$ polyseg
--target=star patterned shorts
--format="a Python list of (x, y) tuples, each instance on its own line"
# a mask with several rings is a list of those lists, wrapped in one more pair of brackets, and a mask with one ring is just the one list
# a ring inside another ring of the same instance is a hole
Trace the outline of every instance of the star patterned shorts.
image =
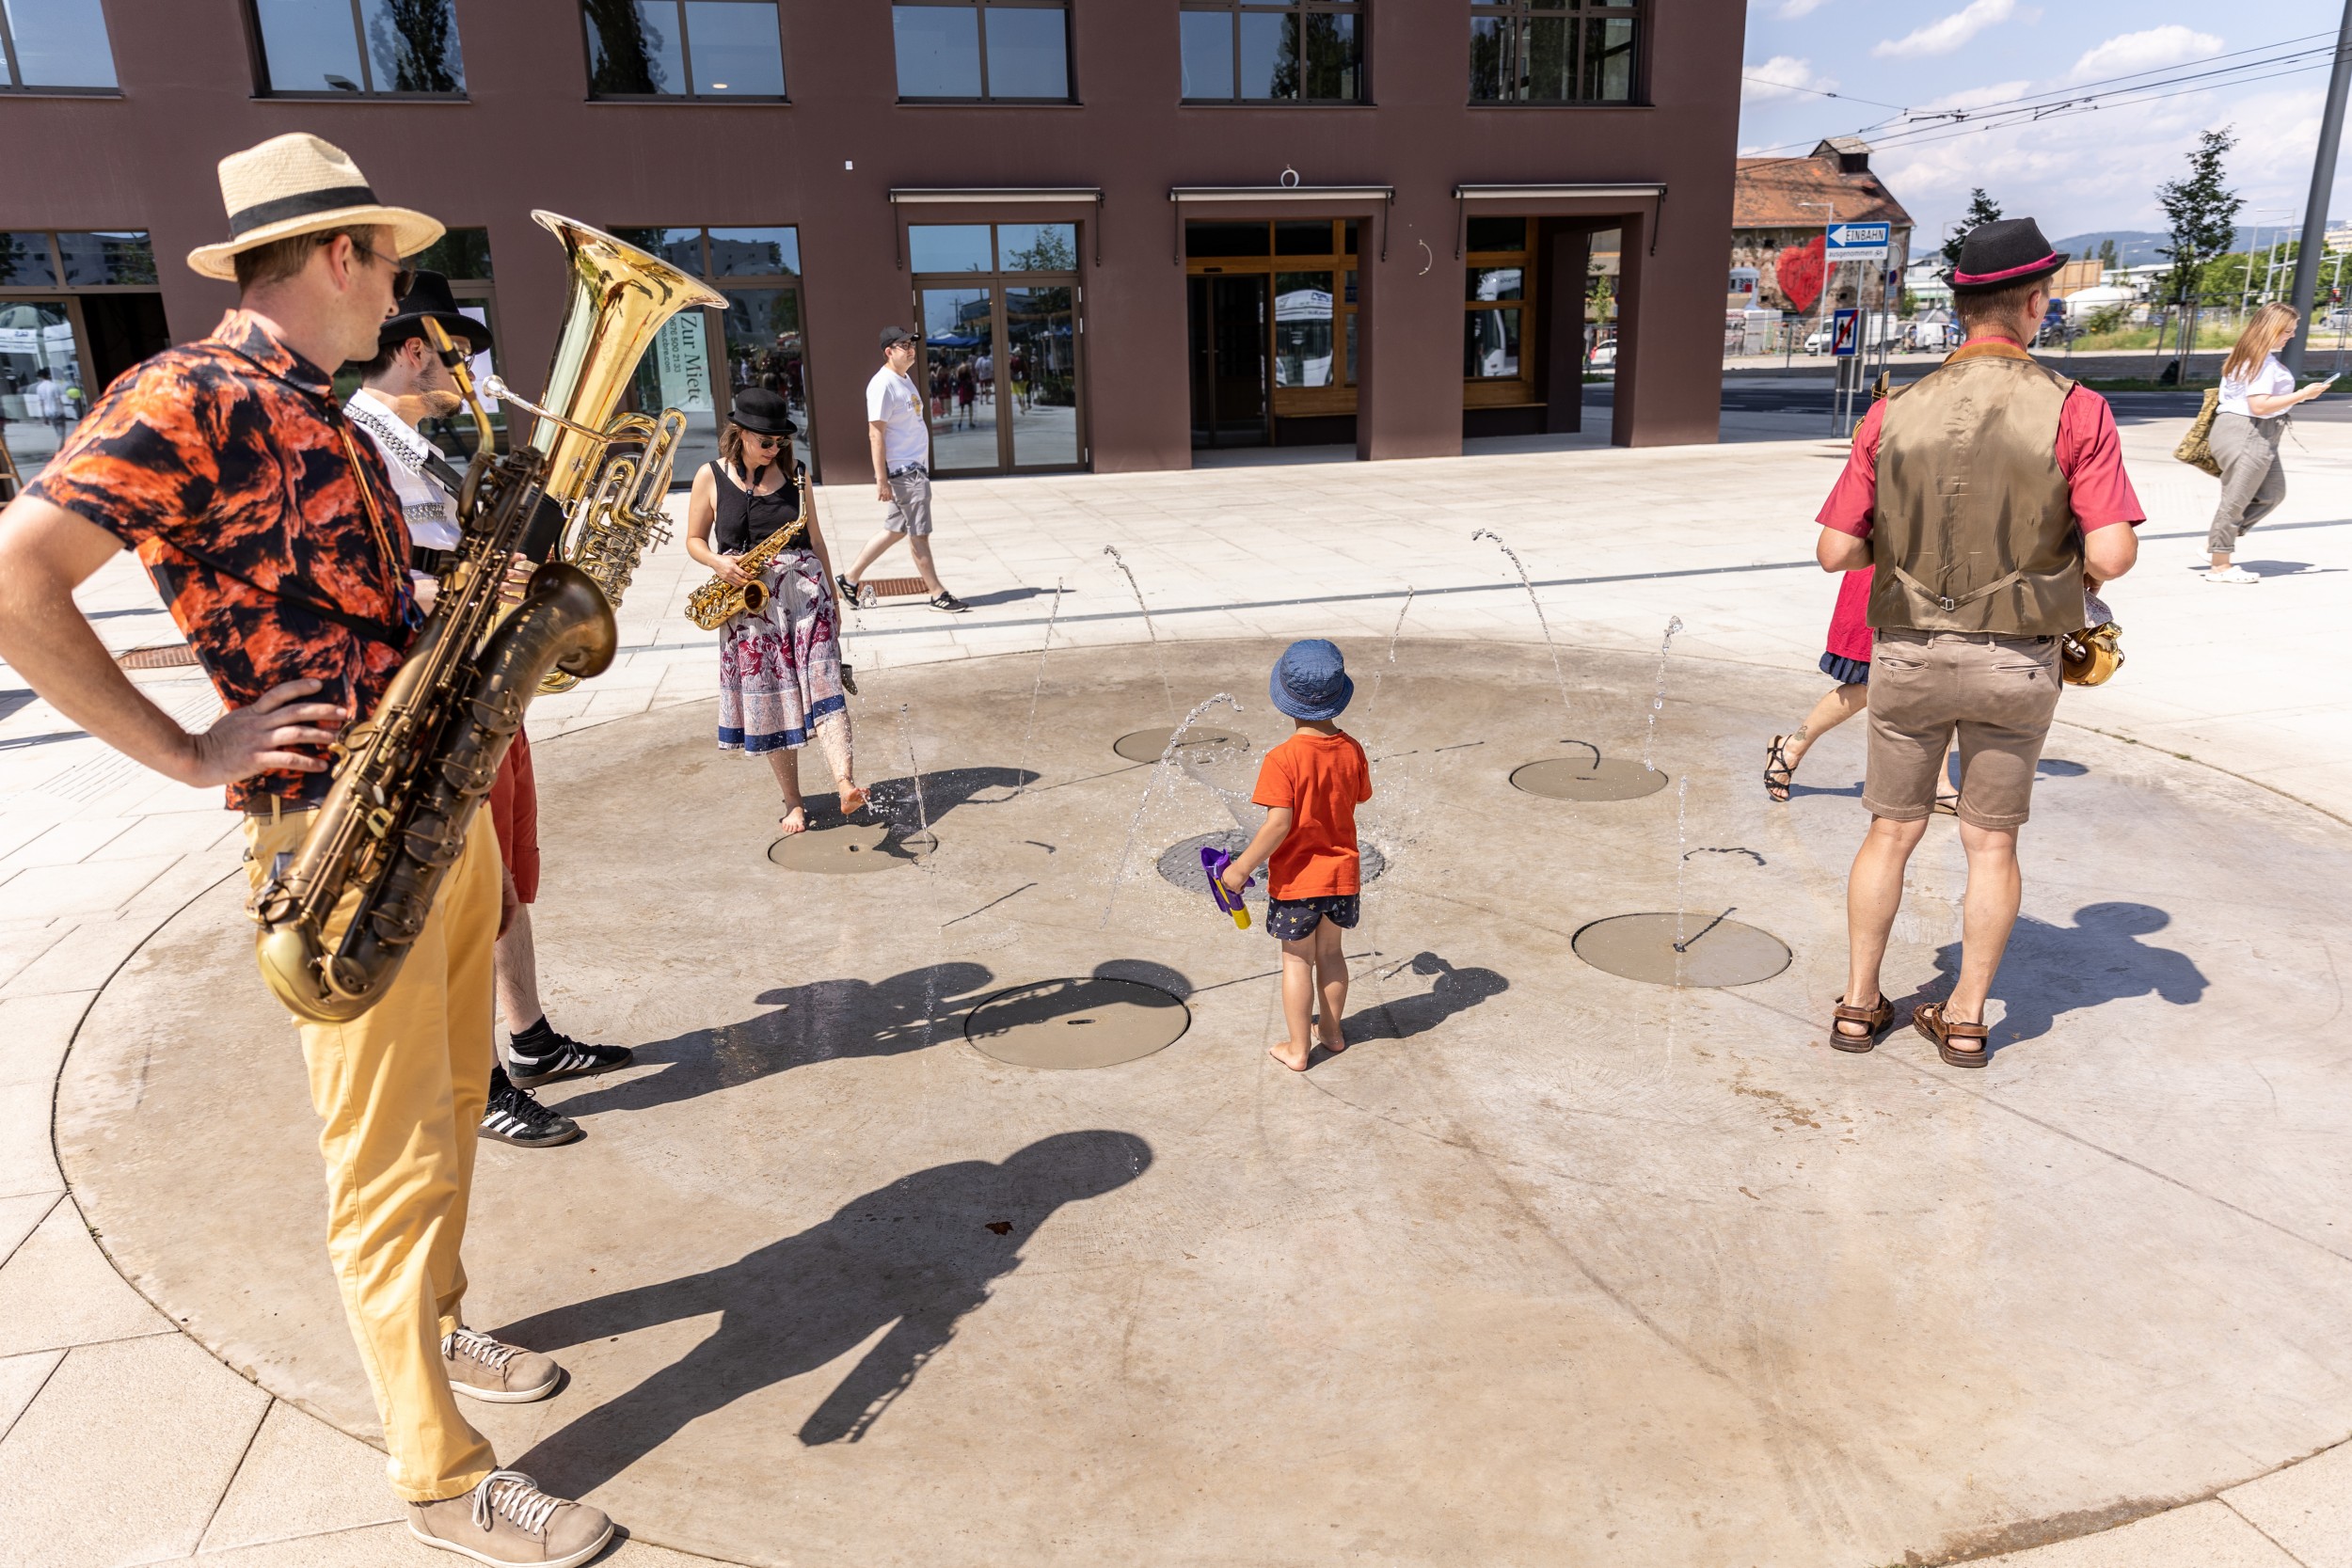
[(1295, 900), (1269, 899), (1265, 919), (1266, 930), (1279, 941), (1299, 941), (1311, 933), (1321, 920), (1327, 919), (1336, 927), (1344, 930), (1356, 927), (1359, 917), (1359, 895), (1344, 895)]

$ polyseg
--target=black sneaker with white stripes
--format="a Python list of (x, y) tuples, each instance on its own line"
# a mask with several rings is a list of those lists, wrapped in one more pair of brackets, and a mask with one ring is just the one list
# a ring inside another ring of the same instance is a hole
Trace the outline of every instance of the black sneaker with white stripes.
[(538, 1102), (528, 1091), (515, 1085), (502, 1068), (494, 1068), (488, 1099), (480, 1130), (480, 1135), (521, 1148), (553, 1148), (579, 1141), (585, 1133), (574, 1120)]
[(512, 1081), (525, 1090), (566, 1079), (597, 1075), (628, 1067), (633, 1062), (633, 1053), (625, 1048), (582, 1043), (551, 1029), (543, 1019), (536, 1026), (511, 1038), (508, 1054)]

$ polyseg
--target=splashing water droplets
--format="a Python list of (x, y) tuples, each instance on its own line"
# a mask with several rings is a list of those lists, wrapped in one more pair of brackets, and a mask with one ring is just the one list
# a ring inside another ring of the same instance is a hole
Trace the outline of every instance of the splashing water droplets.
[[(1174, 716), (1172, 688), (1165, 664), (1165, 658), (1156, 636), (1156, 630), (1139, 586), (1133, 573), (1115, 546), (1105, 545), (1104, 551), (1127, 579), (1142, 617), (1163, 688), (1166, 710), (1172, 720)], [(1181, 734), (1181, 724), (1175, 733)]]
[(1653, 698), (1647, 714), (1643, 760), (1645, 768), (1654, 768), (1654, 748), (1658, 718), (1662, 709), (1665, 698), (1669, 653), (1674, 637), (1685, 627), (1678, 615), (1670, 618), (1661, 640)]
[(1223, 705), (1238, 715), (1244, 711), (1239, 702), (1229, 693), (1218, 692), (1199, 704), (1176, 724), (1157, 762), (1153, 766), (1142, 797), (1129, 825), (1119, 860), (1113, 873), (1101, 925), (1106, 927), (1131, 856), (1134, 842), (1146, 811), (1187, 730), (1213, 707)]
[(1032, 693), (1016, 775), (1014, 795), (1025, 794), (1029, 777), (1026, 764), (1031, 752), (1036, 717), (1045, 663), (1064, 587), (1063, 580), (1057, 578), (1042, 641), (1039, 651), (1032, 689)]
[(1482, 539), (1493, 542), (1510, 561), (1518, 574), (1528, 595), (1552, 663), (1565, 718), (1572, 717), (1568, 688), (1558, 651), (1537, 594), (1520, 558), (1500, 535), (1489, 530), (1479, 529), (1471, 536), (1473, 542)]

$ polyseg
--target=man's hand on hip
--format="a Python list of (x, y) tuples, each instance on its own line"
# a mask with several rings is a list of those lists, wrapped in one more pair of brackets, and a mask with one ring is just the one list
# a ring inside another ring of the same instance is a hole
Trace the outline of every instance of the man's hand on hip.
[(247, 706), (228, 710), (205, 731), (190, 734), (183, 765), (165, 769), (180, 783), (199, 787), (224, 784), (266, 771), (324, 772), (330, 764), (290, 748), (331, 743), (350, 711), (334, 704), (301, 701), (322, 689), (321, 680), (306, 678), (278, 684)]

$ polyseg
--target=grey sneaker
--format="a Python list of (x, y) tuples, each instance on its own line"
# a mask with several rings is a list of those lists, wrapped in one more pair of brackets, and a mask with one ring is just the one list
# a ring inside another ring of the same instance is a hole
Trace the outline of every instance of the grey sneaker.
[(488, 1336), (462, 1326), (443, 1338), (441, 1346), (445, 1369), (453, 1391), (485, 1402), (515, 1403), (534, 1402), (551, 1395), (561, 1378), (560, 1368), (551, 1357), (501, 1343)]
[(469, 1493), (452, 1498), (411, 1504), (408, 1521), (411, 1533), (422, 1543), (490, 1564), (528, 1564), (534, 1568), (577, 1568), (600, 1553), (615, 1534), (612, 1522), (600, 1509), (543, 1494), (529, 1475), (500, 1469)]

